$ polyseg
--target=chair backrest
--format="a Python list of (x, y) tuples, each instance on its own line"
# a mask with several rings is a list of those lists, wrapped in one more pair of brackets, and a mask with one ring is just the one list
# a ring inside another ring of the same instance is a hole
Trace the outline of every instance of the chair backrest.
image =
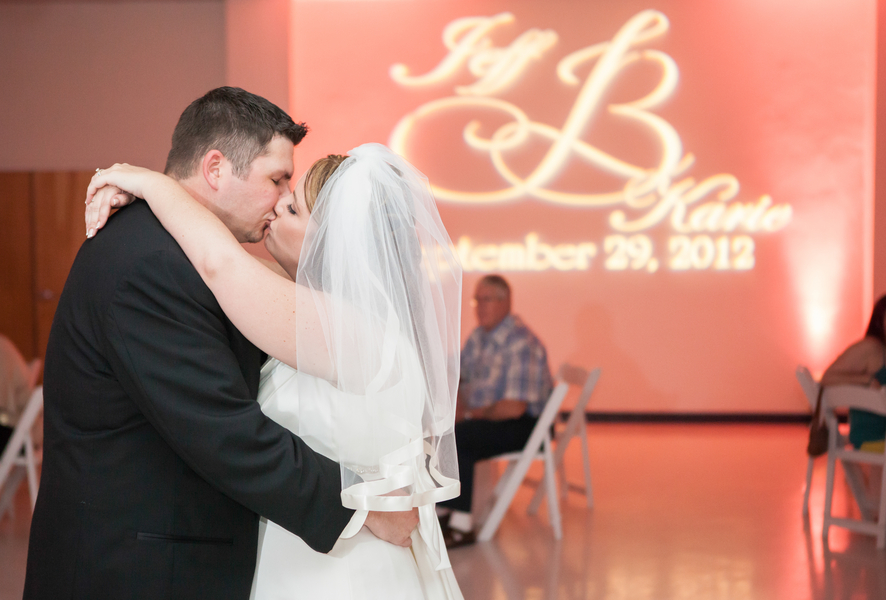
[(556, 379), (561, 382), (565, 382), (581, 389), (578, 399), (569, 416), (566, 430), (562, 432), (567, 438), (571, 438), (579, 424), (584, 424), (585, 412), (590, 399), (601, 373), (601, 369), (597, 368), (590, 372), (580, 367), (564, 363), (558, 371)]
[(29, 373), (28, 389), (32, 391), (36, 388), (42, 368), (42, 361), (40, 358), (36, 358), (28, 363)]
[(17, 457), (21, 452), (26, 440), (30, 440), (30, 432), (43, 407), (43, 386), (38, 386), (32, 393), (27, 405), (13, 431), (12, 435), (0, 456), (0, 488), (5, 481)]
[(558, 370), (555, 379), (558, 381), (564, 381), (575, 386), (582, 386), (585, 382), (588, 376), (588, 371), (580, 367), (567, 363), (563, 363)]
[(882, 391), (856, 385), (837, 385), (826, 387), (822, 395), (823, 409), (830, 412), (837, 408), (849, 408), (863, 410), (886, 417), (886, 394)]
[(589, 372), (585, 369), (564, 363), (558, 372), (558, 380), (563, 381), (572, 385), (581, 387), (581, 391), (574, 410), (584, 412), (602, 371), (599, 367)]
[(820, 384), (815, 381), (807, 367), (801, 365), (797, 367), (795, 373), (796, 377), (806, 397), (812, 412), (814, 412), (819, 390)]

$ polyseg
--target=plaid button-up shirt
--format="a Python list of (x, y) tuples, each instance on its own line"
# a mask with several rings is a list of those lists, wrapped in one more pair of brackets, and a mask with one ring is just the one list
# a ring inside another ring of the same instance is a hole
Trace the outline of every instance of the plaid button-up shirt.
[(528, 403), (527, 414), (538, 418), (552, 390), (552, 381), (545, 348), (536, 336), (525, 326), (520, 318), (509, 314), (497, 327), (488, 333), (481, 327), (476, 328), (468, 339), (461, 353), (461, 377), (460, 386), (464, 386), (466, 401), (469, 409), (486, 408), (503, 399), (521, 400)]

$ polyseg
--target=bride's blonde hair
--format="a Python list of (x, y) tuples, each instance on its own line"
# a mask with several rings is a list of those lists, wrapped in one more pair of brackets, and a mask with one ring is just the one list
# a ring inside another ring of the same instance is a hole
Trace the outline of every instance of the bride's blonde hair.
[(348, 158), (346, 155), (339, 155), (331, 154), (326, 157), (318, 160), (311, 166), (306, 176), (304, 185), (305, 201), (308, 211), (312, 213), (317, 198), (322, 188), (341, 163)]

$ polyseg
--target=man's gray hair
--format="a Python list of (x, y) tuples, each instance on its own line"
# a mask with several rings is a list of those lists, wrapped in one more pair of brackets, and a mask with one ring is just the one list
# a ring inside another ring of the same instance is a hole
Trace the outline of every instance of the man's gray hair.
[(480, 280), (478, 285), (487, 285), (495, 288), (503, 292), (504, 298), (510, 299), (511, 293), (511, 289), (509, 284), (505, 278), (497, 274), (491, 274), (485, 276)]

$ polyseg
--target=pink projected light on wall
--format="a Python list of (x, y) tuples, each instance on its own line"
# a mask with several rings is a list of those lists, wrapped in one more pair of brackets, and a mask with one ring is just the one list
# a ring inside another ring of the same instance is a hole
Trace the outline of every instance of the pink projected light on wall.
[[(663, 1), (653, 10), (638, 2), (558, 2), (549, 6), (527, 0), (488, 2), (296, 2), (293, 11), (292, 111), (313, 128), (296, 153), (301, 169), (318, 156), (372, 141), (387, 143), (426, 173), (465, 270), (465, 299), (483, 273), (502, 272), (515, 287), (515, 308), (548, 345), (553, 367), (564, 360), (603, 368), (595, 411), (796, 412), (806, 408), (792, 375), (797, 363), (819, 370), (847, 343), (861, 335), (870, 305), (873, 117), (875, 36), (873, 0), (855, 0), (836, 7), (824, 4)], [(465, 337), (476, 324), (466, 302), (462, 332)]]

